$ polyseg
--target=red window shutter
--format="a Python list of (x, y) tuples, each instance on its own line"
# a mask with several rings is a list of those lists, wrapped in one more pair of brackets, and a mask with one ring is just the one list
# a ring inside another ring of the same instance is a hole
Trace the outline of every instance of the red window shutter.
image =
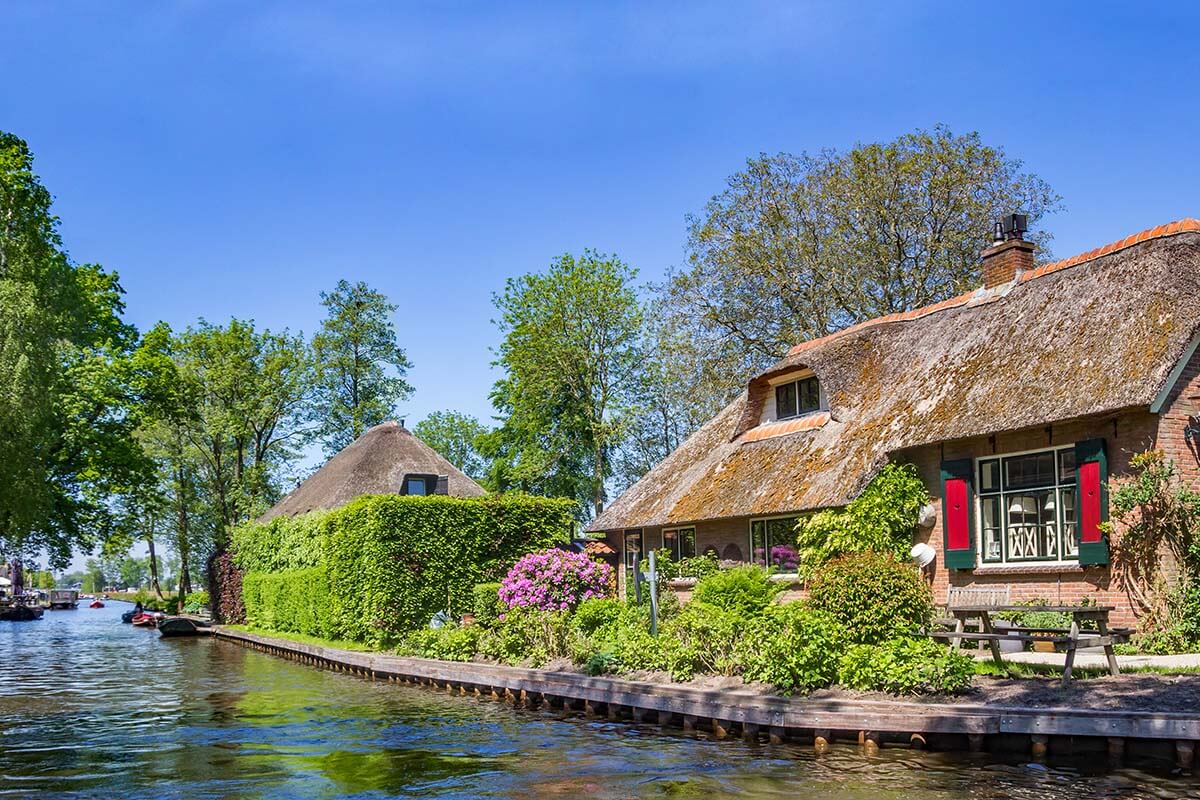
[(944, 561), (947, 567), (953, 569), (973, 569), (976, 564), (973, 530), (974, 521), (973, 462), (969, 459), (943, 462), (941, 472), (943, 487), (942, 510), (945, 552)]
[(1104, 439), (1094, 439), (1076, 443), (1077, 484), (1079, 496), (1078, 511), (1078, 521), (1080, 533), (1079, 560), (1082, 565), (1101, 565), (1109, 563), (1108, 543), (1102, 525), (1108, 520), (1107, 467), (1105, 444)]

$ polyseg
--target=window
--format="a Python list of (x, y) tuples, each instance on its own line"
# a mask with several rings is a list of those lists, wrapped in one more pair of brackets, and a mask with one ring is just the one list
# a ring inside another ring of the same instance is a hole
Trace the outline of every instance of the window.
[(670, 551), (675, 560), (696, 556), (695, 531), (694, 527), (674, 529), (664, 529), (662, 533), (663, 537), (663, 547)]
[(775, 390), (776, 402), (776, 419), (786, 419), (814, 412), (820, 410), (820, 391), (818, 379), (814, 377), (808, 377), (800, 380), (777, 386)]
[(406, 479), (406, 495), (427, 495), (426, 479), (410, 477)]
[(642, 529), (633, 529), (625, 531), (623, 539), (624, 543), (625, 563), (627, 569), (632, 572), (642, 552)]
[(1077, 523), (1075, 452), (1072, 447), (978, 460), (980, 525), (983, 563), (1007, 563), (1037, 561), (1070, 561), (1078, 558), (1079, 533)]
[(795, 527), (799, 517), (790, 516), (755, 520), (750, 521), (750, 548), (752, 562), (767, 567), (776, 567), (785, 572), (795, 571), (798, 566), (795, 544), (796, 540)]

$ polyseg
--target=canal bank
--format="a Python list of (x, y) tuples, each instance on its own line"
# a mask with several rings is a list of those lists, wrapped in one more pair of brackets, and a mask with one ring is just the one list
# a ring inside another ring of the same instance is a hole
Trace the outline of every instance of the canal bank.
[(1185, 713), (1082, 709), (1075, 707), (1038, 707), (846, 699), (832, 700), (772, 696), (729, 688), (710, 689), (680, 684), (664, 684), (482, 663), (450, 662), (346, 650), (220, 627), (216, 636), (262, 652), (375, 680), (410, 683), (459, 694), (497, 698), (521, 708), (572, 708), (590, 715), (691, 731), (704, 729), (717, 738), (739, 737), (748, 741), (809, 742), (819, 749), (837, 741), (855, 741), (869, 751), (890, 746), (1028, 754), (1036, 759), (1052, 755), (1104, 754), (1115, 766), (1128, 756), (1173, 760), (1179, 769), (1191, 771), (1195, 760), (1195, 744), (1200, 738), (1200, 711)]

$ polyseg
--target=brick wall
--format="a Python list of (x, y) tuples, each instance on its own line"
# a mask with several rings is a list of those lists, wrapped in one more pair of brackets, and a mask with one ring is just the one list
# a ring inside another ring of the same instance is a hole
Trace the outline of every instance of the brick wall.
[(918, 532), (917, 540), (931, 544), (939, 553), (931, 572), (936, 601), (945, 604), (949, 586), (976, 586), (1009, 585), (1013, 602), (1042, 599), (1055, 603), (1076, 604), (1087, 597), (1098, 604), (1116, 606), (1113, 621), (1121, 625), (1134, 625), (1137, 613), (1121, 583), (1119, 569), (1109, 566), (1087, 567), (1042, 564), (982, 566), (973, 570), (949, 570), (945, 567), (940, 492), (940, 465), (943, 460), (980, 457), (1069, 445), (1086, 439), (1105, 438), (1107, 446), (1110, 481), (1128, 472), (1129, 457), (1157, 445), (1160, 419), (1147, 411), (1136, 410), (1120, 414), (920, 448), (901, 454), (898, 460), (915, 463), (933, 496), (938, 515), (933, 528)]

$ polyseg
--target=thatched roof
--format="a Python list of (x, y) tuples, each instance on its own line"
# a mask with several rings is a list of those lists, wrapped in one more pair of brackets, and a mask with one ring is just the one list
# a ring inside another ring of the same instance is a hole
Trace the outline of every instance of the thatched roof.
[[(1186, 220), (1144, 232), (1104, 248), (1027, 272), (1009, 284), (975, 291), (923, 309), (874, 320), (795, 347), (774, 367), (753, 379), (740, 396), (606, 509), (588, 528), (595, 531), (753, 515), (785, 513), (841, 505), (854, 498), (890, 456), (905, 448), (1031, 427), (1152, 404), (1200, 329), (1200, 221)], [(802, 368), (813, 369), (829, 399), (829, 414), (793, 421), (758, 425), (771, 378)]]
[(485, 490), (399, 423), (393, 421), (374, 426), (337, 454), (261, 517), (260, 522), (281, 515), (294, 516), (318, 509), (330, 509), (339, 507), (362, 495), (402, 493), (406, 475), (447, 476), (447, 495), (470, 497), (485, 495)]

